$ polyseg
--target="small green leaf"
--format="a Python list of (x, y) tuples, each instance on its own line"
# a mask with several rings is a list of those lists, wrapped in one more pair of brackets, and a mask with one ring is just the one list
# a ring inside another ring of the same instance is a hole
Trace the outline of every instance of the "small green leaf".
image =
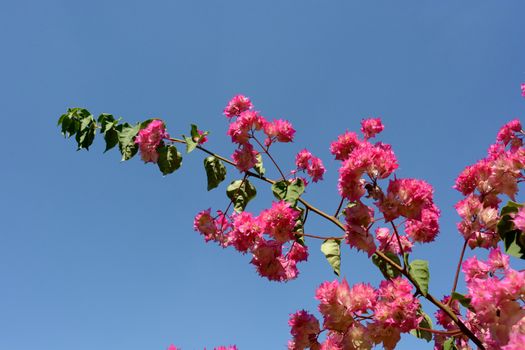
[[(379, 269), (383, 275), (387, 279), (392, 279), (401, 275), (401, 272), (394, 268), (388, 263), (379, 257), (377, 254), (372, 254), (372, 261)], [(401, 265), (400, 259), (397, 255), (390, 252), (383, 253), (392, 260), (399, 265)]]
[(430, 276), (428, 265), (428, 261), (422, 260), (413, 260), (409, 266), (409, 272), (416, 281), (423, 296), (426, 296), (428, 292), (428, 288)]
[(237, 212), (242, 212), (245, 208), (248, 203), (255, 197), (257, 192), (255, 187), (250, 183), (248, 179), (243, 180), (238, 180), (234, 181), (228, 186), (226, 192), (229, 199), (233, 202), (234, 206), (234, 210)]
[(194, 141), (192, 137), (189, 137), (183, 136), (186, 144), (186, 153), (190, 153), (197, 147), (198, 143)]
[(459, 303), (466, 308), (470, 309), (470, 310), (474, 311), (470, 303), (471, 301), (471, 299), (457, 292), (452, 292), (451, 296), (450, 296), (452, 300), (458, 300)]
[(297, 201), (304, 191), (305, 189), (305, 185), (303, 180), (299, 178), (295, 178), (291, 183), (285, 180), (283, 180), (276, 182), (272, 185), (272, 191), (274, 195), (277, 199), (284, 200), (290, 204), (295, 205)]
[(501, 209), (501, 218), (497, 226), (497, 230), (504, 243), (505, 252), (510, 255), (517, 257), (521, 259), (525, 259), (525, 234), (514, 226), (513, 219), (513, 214), (518, 212), (523, 205), (512, 201), (509, 201), (506, 206)]
[(211, 156), (204, 159), (204, 166), (206, 171), (207, 177), (207, 190), (209, 191), (214, 188), (218, 187), (219, 184), (225, 179), (227, 171), (222, 161), (217, 158), (213, 156)]
[(138, 147), (134, 140), (140, 128), (140, 123), (133, 126), (127, 123), (125, 123), (117, 126), (119, 147), (120, 151), (122, 155), (122, 162), (130, 159), (138, 152)]
[(180, 167), (182, 162), (182, 157), (180, 153), (175, 146), (171, 145), (167, 146), (162, 146), (157, 149), (159, 156), (157, 164), (159, 168), (163, 175), (167, 175), (172, 173)]
[(198, 127), (194, 124), (191, 124), (191, 127), (190, 134), (193, 139), (198, 141), (198, 140), (200, 137), (200, 135), (198, 131)]
[(106, 143), (106, 147), (104, 151), (104, 153), (113, 148), (118, 144), (118, 133), (116, 129), (115, 128), (111, 128), (105, 132), (104, 137)]
[(332, 268), (334, 273), (338, 276), (340, 275), (340, 267), (341, 259), (340, 246), (341, 240), (337, 239), (329, 239), (324, 241), (324, 242), (321, 246), (321, 250), (325, 256), (328, 262)]
[(264, 176), (265, 174), (266, 169), (265, 168), (264, 169), (262, 156), (259, 152), (256, 156), (257, 162), (253, 168), (260, 176)]
[(452, 336), (451, 338), (448, 338), (443, 344), (443, 350), (458, 350), (455, 344), (455, 340)]
[[(433, 337), (431, 332), (425, 330), (415, 329), (411, 331), (410, 332), (410, 333), (418, 338), (423, 339), (429, 342), (431, 341)], [(430, 317), (424, 312), (421, 310), (419, 310), (418, 313), (423, 316), (423, 319), (420, 321), (419, 326), (420, 327), (428, 329), (432, 329), (432, 321)]]

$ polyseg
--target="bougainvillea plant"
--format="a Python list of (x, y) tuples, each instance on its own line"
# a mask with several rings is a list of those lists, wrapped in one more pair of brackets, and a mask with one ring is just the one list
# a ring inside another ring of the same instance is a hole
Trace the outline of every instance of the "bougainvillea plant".
[[(225, 210), (207, 208), (194, 217), (194, 229), (206, 240), (251, 256), (250, 262), (260, 276), (271, 281), (285, 282), (299, 277), (299, 263), (307, 261), (309, 248), (304, 238), (320, 240), (320, 247), (336, 275), (340, 272), (340, 245), (347, 245), (366, 254), (385, 278), (377, 287), (363, 282), (350, 286), (345, 279), (323, 282), (315, 292), (321, 320), (304, 309), (290, 315), (291, 340), (287, 343), (290, 350), (311, 349), (370, 349), (379, 344), (388, 350), (395, 348), (403, 333), (409, 333), (428, 342), (434, 341), (435, 349), (525, 349), (525, 272), (511, 268), (509, 256), (525, 259), (525, 207), (515, 201), (519, 183), (524, 181), (525, 158), (524, 135), (520, 120), (512, 120), (500, 129), (485, 158), (467, 167), (457, 178), (454, 188), (464, 196), (455, 206), (461, 220), (456, 226), (464, 241), (450, 293), (439, 298), (429, 292), (429, 266), (426, 260), (411, 260), (410, 255), (417, 245), (433, 242), (438, 235), (440, 210), (434, 203), (432, 186), (423, 180), (395, 177), (398, 162), (391, 146), (375, 139), (385, 129), (379, 118), (362, 119), (360, 133), (346, 131), (330, 144), (330, 151), (339, 163), (338, 189), (341, 199), (334, 215), (326, 213), (303, 198), (304, 189), (323, 179), (325, 168), (321, 159), (305, 149), (296, 154), (294, 167), (282, 168), (272, 154), (273, 144), (292, 142), (296, 131), (288, 120), (266, 120), (256, 109), (248, 97), (239, 94), (228, 103), (223, 113), (229, 125), (227, 133), (235, 147), (230, 159), (219, 155), (204, 147), (208, 133), (191, 124), (190, 136), (171, 138), (162, 119), (151, 119), (134, 125), (124, 122), (104, 113), (97, 118), (83, 108), (71, 108), (57, 121), (65, 137), (75, 137), (79, 149), (89, 149), (97, 133), (104, 135), (106, 151), (118, 146), (123, 160), (129, 160), (138, 153), (144, 162), (156, 164), (163, 175), (171, 174), (182, 165), (182, 155), (176, 145), (184, 145), (186, 154), (198, 150), (206, 154), (204, 161), (208, 191), (217, 188), (226, 178), (228, 165), (234, 167), (242, 174), (226, 187), (228, 201)], [(327, 237), (304, 233), (308, 215), (316, 214), (340, 229), (340, 236)], [(271, 186), (275, 200), (259, 213), (248, 212), (247, 206), (257, 195), (256, 180)], [(466, 248), (489, 250), (488, 260), (463, 259)], [(423, 309), (421, 299), (425, 299), (435, 306), (435, 327), (430, 316)], [(278, 175), (274, 180), (266, 176), (263, 162), (272, 164)], [(461, 270), (464, 275), (467, 290), (463, 295), (456, 290)], [(216, 349), (237, 349), (231, 346)], [(521, 88), (525, 97), (525, 83)], [(172, 344), (170, 350), (178, 349)]]

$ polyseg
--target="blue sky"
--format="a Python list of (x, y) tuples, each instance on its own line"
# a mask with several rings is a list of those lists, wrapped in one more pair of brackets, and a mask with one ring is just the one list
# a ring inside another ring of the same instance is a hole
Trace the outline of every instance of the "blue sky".
[[(423, 178), (436, 188), (435, 200), (442, 210), (441, 233), (436, 244), (417, 248), (413, 257), (428, 257), (431, 265), (431, 291), (439, 297), (449, 290), (462, 241), (456, 231), (453, 205), (461, 196), (450, 188), (463, 167), (484, 156), (499, 127), (510, 119), (523, 117), (525, 104), (518, 87), (525, 79), (525, 4), (521, 1), (323, 1), (23, 1), (3, 2), (0, 14), (0, 96), (5, 162), (1, 173), (0, 220), (0, 349), (19, 350), (35, 347), (42, 350), (165, 349), (171, 342), (187, 350), (236, 343), (241, 350), (284, 349), (289, 336), (288, 314), (302, 308), (315, 311), (314, 290), (322, 281), (335, 279), (314, 241), (310, 242), (311, 260), (300, 266), (300, 278), (287, 284), (270, 283), (258, 277), (246, 256), (205, 243), (192, 229), (193, 216), (202, 209), (225, 207), (225, 185), (207, 194), (201, 154), (190, 154), (179, 172), (163, 178), (154, 166), (145, 166), (137, 159), (122, 164), (116, 151), (103, 155), (103, 142), (97, 142), (90, 152), (76, 152), (74, 144), (60, 137), (55, 121), (68, 107), (83, 106), (95, 114), (109, 112), (133, 122), (153, 117), (164, 118), (173, 136), (187, 133), (192, 122), (212, 132), (209, 147), (228, 156), (234, 149), (225, 136), (227, 122), (220, 112), (231, 96), (240, 92), (249, 96), (266, 117), (290, 119), (297, 130), (295, 143), (276, 147), (276, 156), (288, 169), (294, 153), (306, 146), (323, 159), (328, 169), (325, 182), (309, 188), (304, 198), (332, 213), (337, 205), (337, 165), (328, 152), (329, 143), (346, 130), (357, 130), (362, 117), (381, 117), (387, 127), (380, 140), (392, 144), (400, 162), (398, 176)], [(362, 254), (345, 247), (341, 273), (352, 283), (365, 280), (377, 285), (380, 276)], [(259, 201), (250, 207), (257, 212), (271, 203), (270, 189), (259, 183)], [(310, 220), (308, 232), (334, 235), (333, 227), (318, 220)], [(406, 337), (399, 349), (431, 349), (431, 345)], [(229, 181), (240, 175), (229, 169)]]

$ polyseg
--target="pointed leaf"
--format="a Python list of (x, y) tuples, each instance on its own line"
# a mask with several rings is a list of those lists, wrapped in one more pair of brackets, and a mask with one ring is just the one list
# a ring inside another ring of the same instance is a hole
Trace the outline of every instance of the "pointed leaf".
[(305, 190), (305, 185), (303, 180), (299, 178), (295, 178), (291, 183), (285, 180), (283, 180), (276, 182), (272, 185), (272, 191), (275, 197), (281, 200), (284, 200), (294, 206), (299, 198)]
[(265, 168), (264, 169), (262, 156), (259, 152), (256, 156), (257, 162), (253, 168), (260, 176), (264, 176), (265, 174), (266, 169)]
[(471, 309), (469, 310), (474, 311), (470, 303), (471, 302), (471, 298), (467, 298), (467, 297), (457, 292), (452, 292), (451, 296), (450, 296), (452, 300), (458, 300), (459, 303), (466, 308)]
[(513, 214), (518, 212), (523, 205), (512, 201), (509, 201), (506, 206), (501, 209), (501, 218), (497, 226), (497, 230), (503, 241), (505, 252), (510, 255), (517, 257), (521, 259), (525, 259), (525, 235), (523, 232), (516, 228), (513, 222)]
[(138, 150), (138, 146), (134, 140), (140, 128), (140, 123), (133, 126), (127, 123), (123, 123), (125, 124), (118, 125), (117, 130), (118, 130), (118, 134), (119, 148), (122, 155), (122, 162), (130, 159), (136, 154)]
[(204, 166), (206, 171), (207, 177), (207, 190), (209, 191), (217, 187), (225, 178), (227, 173), (226, 168), (221, 160), (213, 156), (211, 156), (204, 159)]
[(423, 296), (426, 296), (428, 292), (428, 288), (430, 276), (428, 265), (428, 261), (422, 260), (413, 260), (409, 266), (409, 271), (411, 275), (416, 281)]
[(167, 146), (163, 146), (158, 148), (159, 157), (157, 163), (159, 168), (163, 175), (167, 175), (172, 173), (180, 167), (182, 162), (182, 157), (180, 153), (175, 146), (171, 145)]
[(321, 250), (325, 256), (328, 262), (332, 268), (334, 273), (338, 276), (340, 275), (340, 262), (341, 264), (340, 246), (341, 240), (335, 239), (329, 239), (324, 241), (324, 242), (321, 246)]
[[(378, 267), (380, 271), (386, 279), (392, 279), (401, 275), (401, 272), (394, 268), (388, 263), (379, 257), (377, 254), (372, 254), (372, 262)], [(399, 265), (401, 265), (400, 259), (397, 255), (390, 252), (383, 253), (392, 260)]]
[(455, 339), (452, 337), (448, 339), (443, 343), (443, 350), (458, 350), (455, 344)]
[[(415, 329), (411, 331), (410, 332), (410, 333), (418, 338), (426, 340), (428, 342), (432, 341), (433, 336), (431, 332), (425, 330)], [(428, 329), (432, 329), (432, 321), (429, 315), (428, 315), (424, 312), (421, 310), (419, 310), (419, 314), (423, 316), (423, 319), (420, 321), (419, 326), (420, 327)]]
[(238, 180), (234, 181), (228, 186), (226, 192), (229, 199), (233, 202), (234, 206), (234, 210), (237, 212), (242, 212), (245, 208), (249, 201), (250, 201), (255, 197), (257, 192), (255, 187), (250, 183), (248, 179), (243, 180)]

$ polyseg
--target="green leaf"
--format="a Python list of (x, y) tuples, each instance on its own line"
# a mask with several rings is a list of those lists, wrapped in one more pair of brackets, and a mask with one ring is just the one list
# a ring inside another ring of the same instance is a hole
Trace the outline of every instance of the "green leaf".
[(159, 168), (163, 175), (167, 175), (172, 173), (180, 167), (182, 162), (182, 157), (180, 153), (174, 145), (170, 145), (168, 146), (162, 146), (157, 149), (159, 154), (158, 162), (157, 163)]
[(452, 337), (448, 339), (443, 343), (443, 350), (458, 350), (455, 344), (455, 339)]
[(300, 196), (301, 196), (305, 189), (305, 185), (303, 180), (299, 178), (295, 178), (291, 183), (285, 180), (283, 180), (276, 182), (272, 185), (272, 191), (274, 195), (277, 199), (284, 200), (290, 204), (295, 205)]
[[(429, 342), (431, 341), (433, 337), (431, 332), (425, 330), (415, 329), (411, 331), (410, 332), (410, 333), (418, 338), (423, 339)], [(432, 329), (432, 321), (430, 317), (424, 312), (422, 310), (418, 310), (419, 314), (423, 316), (423, 319), (419, 322), (419, 327), (430, 329)]]
[(409, 266), (409, 272), (414, 279), (417, 283), (422, 294), (425, 298), (428, 292), (428, 288), (430, 276), (428, 265), (428, 261), (422, 260), (413, 260)]
[(207, 190), (209, 191), (217, 187), (225, 178), (227, 173), (226, 168), (221, 160), (213, 156), (211, 156), (204, 159), (204, 167), (206, 171), (207, 177)]
[(228, 186), (226, 192), (229, 199), (233, 202), (234, 206), (234, 210), (237, 212), (242, 212), (245, 208), (248, 203), (255, 197), (257, 192), (255, 187), (250, 183), (248, 179), (243, 180), (238, 180), (234, 181)]
[(140, 129), (140, 123), (133, 126), (127, 123), (123, 123), (125, 124), (118, 125), (117, 129), (118, 131), (118, 136), (119, 148), (122, 155), (122, 162), (130, 159), (137, 153), (138, 149), (138, 145), (134, 141), (135, 137)]
[(190, 134), (193, 139), (198, 141), (200, 137), (200, 135), (198, 131), (198, 127), (194, 124), (191, 124), (191, 127)]
[(186, 144), (186, 153), (190, 153), (197, 147), (198, 143), (194, 141), (192, 137), (189, 137), (183, 136)]
[(105, 133), (108, 129), (112, 128), (116, 125), (115, 122), (119, 123), (115, 119), (113, 115), (104, 113), (98, 117), (97, 121), (100, 125), (101, 129), (100, 131), (101, 133)]
[(321, 251), (325, 256), (328, 262), (332, 268), (334, 273), (338, 276), (340, 275), (340, 269), (341, 259), (340, 246), (341, 240), (337, 239), (329, 239), (324, 241), (324, 242), (321, 246)]
[(112, 129), (107, 130), (104, 135), (104, 139), (106, 143), (106, 147), (104, 151), (104, 153), (113, 148), (118, 144), (118, 133), (116, 129), (114, 128), (110, 128)]
[(264, 169), (262, 156), (259, 152), (256, 156), (257, 162), (253, 168), (260, 176), (264, 176), (265, 174), (266, 169), (265, 168)]
[(469, 310), (474, 311), (470, 303), (471, 301), (471, 299), (457, 292), (452, 292), (451, 297), (452, 300), (458, 300), (459, 303), (466, 308), (471, 309)]
[(501, 218), (497, 226), (497, 230), (503, 241), (505, 252), (510, 255), (517, 257), (521, 259), (525, 259), (525, 234), (514, 226), (513, 219), (513, 214), (518, 212), (523, 205), (512, 201), (509, 201), (506, 206), (501, 209)]
[[(372, 261), (379, 269), (383, 275), (387, 279), (392, 279), (401, 275), (401, 272), (394, 268), (388, 263), (382, 259), (376, 254), (372, 254)], [(399, 265), (401, 265), (400, 259), (397, 255), (390, 252), (384, 252), (384, 254), (392, 260)]]

